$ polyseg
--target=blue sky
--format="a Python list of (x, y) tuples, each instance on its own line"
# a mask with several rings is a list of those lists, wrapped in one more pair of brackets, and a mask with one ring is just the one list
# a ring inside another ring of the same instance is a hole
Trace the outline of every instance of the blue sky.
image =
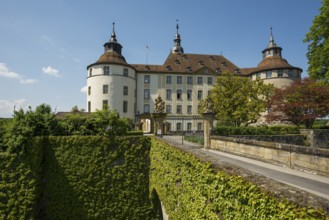
[(11, 117), (15, 105), (18, 108), (34, 107), (43, 103), (51, 105), (53, 111), (69, 111), (75, 104), (80, 108), (86, 108), (86, 94), (80, 90), (86, 85), (86, 66), (96, 61), (103, 52), (103, 44), (109, 40), (112, 29), (112, 22), (116, 23), (117, 40), (123, 45), (123, 54), (129, 64), (146, 64), (146, 44), (149, 48), (148, 57), (148, 64), (163, 64), (173, 45), (173, 40), (176, 29), (176, 19), (179, 20), (182, 43), (185, 53), (212, 54), (221, 54), (241, 68), (248, 67), (255, 67), (262, 59), (261, 51), (266, 48), (269, 40), (270, 27), (273, 27), (274, 38), (277, 44), (283, 48), (283, 57), (287, 59), (289, 63), (304, 70), (304, 77), (307, 73), (307, 61), (306, 57), (307, 47), (303, 40), (320, 8), (322, 0), (215, 0), (193, 1), (171, 0), (162, 1), (158, 0), (93, 0), (31, 0), (27, 1), (9, 0), (0, 0), (1, 7), (0, 14), (0, 117)]

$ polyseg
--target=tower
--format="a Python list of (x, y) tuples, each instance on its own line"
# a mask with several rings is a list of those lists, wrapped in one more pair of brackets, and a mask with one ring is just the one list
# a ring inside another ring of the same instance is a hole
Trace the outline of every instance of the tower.
[(172, 49), (172, 53), (182, 53), (183, 55), (184, 51), (183, 48), (181, 46), (181, 38), (179, 32), (179, 26), (178, 21), (177, 19), (176, 30), (176, 34), (174, 40), (174, 47)]
[(282, 57), (282, 47), (278, 46), (274, 39), (273, 34), (272, 27), (270, 30), (270, 39), (267, 47), (262, 51), (262, 55), (263, 59), (254, 70), (251, 75), (254, 80), (258, 78), (264, 80), (264, 82), (268, 84), (272, 84), (276, 87), (279, 88), (290, 85), (294, 81), (301, 78), (302, 69), (293, 66), (289, 64), (287, 60)]
[(115, 30), (115, 23), (113, 23), (112, 33), (109, 41), (104, 44), (104, 52), (96, 62), (87, 66), (87, 86), (88, 90), (87, 95), (87, 112), (93, 112), (103, 109), (108, 108), (112, 110), (116, 110), (120, 115), (120, 117), (125, 117), (133, 119), (135, 114), (135, 107), (136, 99), (135, 101), (136, 79), (136, 74), (135, 69), (128, 65), (122, 53), (122, 45), (117, 40)]

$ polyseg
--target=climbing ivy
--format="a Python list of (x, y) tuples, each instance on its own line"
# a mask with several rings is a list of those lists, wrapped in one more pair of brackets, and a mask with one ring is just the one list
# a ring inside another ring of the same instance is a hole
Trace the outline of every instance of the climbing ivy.
[(156, 190), (161, 200), (165, 207), (167, 213), (171, 219), (255, 219), (326, 219), (326, 214), (320, 210), (301, 208), (284, 200), (279, 201), (263, 192), (255, 185), (238, 176), (233, 176), (221, 171), (215, 172), (210, 163), (202, 162), (194, 156), (171, 146), (166, 143), (153, 138), (151, 152), (151, 172), (150, 177), (151, 189)]

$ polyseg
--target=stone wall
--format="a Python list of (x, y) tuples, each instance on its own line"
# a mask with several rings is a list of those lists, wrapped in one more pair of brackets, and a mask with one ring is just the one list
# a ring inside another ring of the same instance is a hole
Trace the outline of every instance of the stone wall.
[(276, 164), (292, 168), (292, 169), (305, 170), (309, 171), (313, 173), (322, 175), (329, 176), (329, 149), (314, 148), (308, 147), (289, 144), (278, 143), (244, 139), (240, 138), (227, 137), (219, 136), (212, 136), (211, 138), (210, 149), (218, 150), (247, 157), (264, 161), (269, 163)]
[(231, 136), (229, 137), (247, 139), (252, 140), (263, 141), (280, 143), (291, 144), (304, 146), (306, 144), (305, 137), (304, 135), (234, 135), (236, 136)]
[(324, 148), (328, 148), (329, 150), (329, 130), (327, 129), (301, 129), (300, 131), (302, 135), (306, 136), (306, 141), (309, 145), (311, 147)]

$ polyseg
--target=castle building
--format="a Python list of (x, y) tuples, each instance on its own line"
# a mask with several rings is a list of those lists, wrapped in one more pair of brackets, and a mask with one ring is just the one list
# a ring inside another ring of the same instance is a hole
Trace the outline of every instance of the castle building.
[(174, 45), (163, 65), (133, 64), (127, 63), (122, 53), (122, 46), (118, 41), (116, 37), (114, 22), (110, 40), (104, 44), (104, 52), (96, 62), (87, 66), (87, 85), (88, 89), (87, 96), (87, 112), (93, 112), (98, 109), (109, 108), (117, 111), (121, 117), (126, 117), (134, 120), (141, 126), (138, 128), (146, 132), (151, 132), (151, 118), (150, 113), (152, 113), (155, 99), (160, 95), (165, 102), (165, 111), (167, 115), (164, 131), (203, 131), (203, 119), (198, 113), (198, 107), (200, 100), (205, 99), (215, 83), (217, 78), (223, 72), (228, 71), (242, 77), (248, 77), (252, 80), (261, 79), (266, 83), (274, 84), (275, 87), (281, 87), (289, 85), (294, 81), (301, 78), (302, 69), (290, 65), (282, 56), (282, 48), (275, 43), (271, 28), (270, 40), (268, 45), (262, 52), (263, 58), (256, 68), (240, 68), (230, 61), (221, 55), (193, 54), (185, 53), (181, 43), (181, 37), (179, 33), (179, 25), (176, 26), (176, 33), (174, 39)]

